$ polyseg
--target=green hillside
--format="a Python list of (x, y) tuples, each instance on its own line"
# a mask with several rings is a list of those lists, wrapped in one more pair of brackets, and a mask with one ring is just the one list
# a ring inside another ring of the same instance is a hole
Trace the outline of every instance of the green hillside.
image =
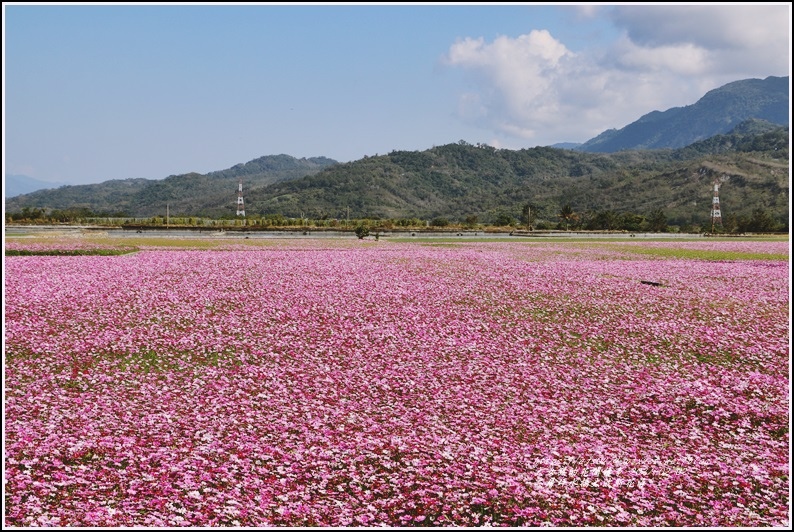
[[(246, 197), (248, 212), (281, 214), (288, 217), (392, 219), (396, 218), (445, 219), (462, 223), (468, 218), (491, 224), (509, 217), (518, 222), (527, 204), (536, 219), (557, 223), (562, 206), (569, 205), (581, 221), (602, 211), (647, 216), (660, 209), (674, 225), (700, 225), (709, 222), (713, 180), (722, 180), (721, 197), (723, 215), (751, 216), (755, 209), (766, 209), (779, 224), (788, 225), (788, 129), (744, 124), (733, 133), (717, 136), (678, 150), (641, 150), (602, 155), (550, 148), (503, 150), (460, 142), (417, 152), (400, 151), (335, 166), (303, 179), (277, 183), (250, 191)], [(761, 128), (765, 132), (746, 134), (741, 131)]]
[(193, 173), (173, 175), (161, 180), (138, 179), (112, 180), (97, 184), (68, 186), (39, 191), (6, 199), (6, 212), (21, 211), (24, 207), (63, 210), (85, 209), (94, 212), (121, 213), (127, 216), (152, 216), (164, 213), (167, 204), (173, 213), (215, 217), (227, 215), (234, 208), (237, 195), (238, 181), (242, 178), (245, 190), (255, 187), (311, 175), (338, 162), (325, 157), (298, 159), (284, 154), (261, 157), (228, 169), (205, 174)]
[(555, 227), (564, 208), (570, 211), (564, 222), (566, 226), (594, 229), (645, 227), (653, 217), (663, 217), (669, 224), (685, 227), (704, 227), (709, 223), (713, 183), (719, 179), (722, 212), (728, 224), (761, 216), (764, 228), (788, 229), (789, 190), (788, 129), (758, 120), (742, 122), (730, 134), (714, 136), (680, 149), (622, 151), (617, 153), (591, 153), (545, 147), (517, 150), (497, 149), (484, 145), (472, 145), (462, 141), (421, 151), (400, 151), (341, 164), (328, 159), (300, 160), (285, 156), (268, 156), (217, 173), (173, 175), (161, 181), (129, 180), (35, 192), (6, 201), (7, 214), (26, 209), (87, 209), (93, 212), (119, 213), (133, 217), (164, 216), (167, 204), (172, 216), (235, 217), (237, 180), (243, 178), (246, 213), (249, 218), (286, 217), (319, 220), (348, 219), (413, 220), (417, 223), (483, 223), (503, 225), (525, 221), (528, 206), (535, 226)]

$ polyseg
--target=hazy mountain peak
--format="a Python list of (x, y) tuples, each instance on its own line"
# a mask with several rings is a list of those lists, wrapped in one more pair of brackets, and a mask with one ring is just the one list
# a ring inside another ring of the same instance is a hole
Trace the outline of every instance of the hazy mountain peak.
[(34, 192), (40, 190), (57, 188), (66, 184), (45, 181), (33, 178), (29, 176), (18, 174), (6, 174), (4, 181), (4, 198), (9, 198)]
[(651, 111), (620, 130), (610, 129), (580, 145), (576, 150), (592, 152), (613, 152), (636, 149), (680, 148), (715, 135), (728, 133), (739, 124), (749, 119), (758, 119), (784, 126), (789, 125), (789, 78), (770, 76), (764, 79), (751, 79), (735, 81), (708, 92), (692, 105), (672, 108), (665, 111)]

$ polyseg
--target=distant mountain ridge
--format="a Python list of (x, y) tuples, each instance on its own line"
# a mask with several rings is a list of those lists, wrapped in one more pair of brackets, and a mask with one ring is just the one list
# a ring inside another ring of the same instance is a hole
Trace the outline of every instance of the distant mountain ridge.
[(243, 164), (238, 164), (228, 169), (210, 172), (206, 174), (192, 173), (172, 175), (160, 180), (154, 180), (138, 178), (108, 181), (96, 184), (63, 186), (52, 190), (42, 190), (14, 197), (5, 197), (6, 209), (12, 211), (26, 206), (62, 210), (66, 209), (85, 208), (97, 212), (113, 212), (133, 216), (151, 216), (159, 213), (167, 203), (173, 212), (198, 213), (209, 216), (220, 216), (228, 213), (229, 207), (236, 201), (237, 181), (242, 178), (246, 192), (253, 188), (314, 174), (338, 162), (327, 157), (297, 158), (283, 154), (260, 157)]
[(3, 189), (4, 197), (8, 198), (41, 190), (56, 188), (64, 185), (64, 183), (58, 183), (39, 180), (26, 175), (16, 174), (6, 174), (4, 177), (4, 185)]
[[(727, 135), (718, 135), (676, 150), (634, 150), (610, 154), (581, 152), (544, 147), (510, 150), (458, 142), (421, 151), (397, 151), (348, 163), (335, 163), (312, 175), (244, 188), (246, 217), (304, 217), (317, 220), (347, 218), (439, 220), (462, 221), (471, 218), (487, 224), (506, 219), (518, 220), (525, 205), (531, 205), (534, 218), (553, 223), (562, 206), (569, 204), (577, 215), (587, 218), (598, 212), (635, 213), (643, 217), (656, 210), (663, 211), (671, 223), (679, 225), (703, 225), (709, 218), (713, 180), (724, 180), (721, 192), (723, 216), (751, 216), (756, 209), (763, 209), (780, 225), (787, 227), (789, 200), (788, 165), (789, 129), (758, 120), (744, 122)], [(126, 216), (164, 216), (168, 205), (172, 216), (234, 216), (238, 168), (229, 169), (227, 177), (215, 180), (199, 174), (175, 175), (154, 184), (128, 180), (45, 191), (8, 200), (6, 212), (18, 212), (26, 207), (43, 208), (64, 201), (63, 191), (74, 191), (70, 208), (88, 207), (94, 212), (115, 211), (121, 206), (131, 210)], [(223, 187), (220, 197), (205, 197), (197, 193), (208, 180)], [(244, 184), (253, 180), (243, 177)], [(34, 196), (38, 203), (28, 202)]]
[(790, 114), (789, 77), (777, 77), (771, 76), (764, 79), (751, 79), (736, 81), (710, 91), (694, 104), (688, 106), (672, 108), (665, 111), (653, 111), (621, 129), (608, 130), (572, 149), (580, 151), (610, 153), (625, 150), (647, 149), (680, 148), (715, 135), (728, 133), (739, 124), (749, 119), (758, 119), (788, 127)]
[[(607, 153), (545, 147), (517, 150), (497, 149), (483, 144), (472, 145), (462, 141), (421, 151), (396, 151), (343, 164), (324, 157), (297, 159), (287, 155), (266, 156), (216, 172), (175, 175), (161, 180), (133, 179), (39, 191), (6, 200), (6, 212), (18, 212), (25, 208), (61, 209), (86, 209), (129, 217), (164, 216), (168, 207), (172, 216), (231, 217), (235, 216), (237, 181), (242, 177), (247, 217), (306, 217), (319, 220), (345, 218), (398, 219), (402, 218), (463, 220), (469, 218), (487, 222), (508, 217), (518, 218), (522, 208), (531, 203), (533, 216), (552, 221), (566, 203), (581, 214), (602, 211), (645, 213), (663, 209), (672, 222), (683, 225), (703, 223), (709, 212), (713, 179), (724, 179), (723, 213), (749, 216), (756, 209), (765, 209), (787, 228), (789, 201), (788, 164), (789, 128), (758, 117), (749, 117), (728, 130), (675, 149), (625, 149)], [(739, 113), (733, 93), (743, 94), (745, 108), (774, 109), (779, 96), (773, 89), (771, 96), (738, 82), (725, 91), (711, 91), (703, 116), (718, 115), (718, 102), (725, 102), (724, 123), (731, 123)], [(661, 137), (670, 124), (666, 118), (689, 114), (693, 109), (680, 108), (672, 113), (650, 113), (642, 124), (659, 126), (657, 137)]]

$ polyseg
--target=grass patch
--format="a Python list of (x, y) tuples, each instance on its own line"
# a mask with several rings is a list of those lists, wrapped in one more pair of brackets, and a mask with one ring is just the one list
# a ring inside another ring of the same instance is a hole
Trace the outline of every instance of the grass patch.
[(117, 256), (137, 252), (138, 248), (127, 248), (123, 249), (78, 249), (64, 250), (60, 249), (42, 250), (5, 250), (5, 256)]
[(614, 249), (623, 252), (644, 255), (692, 260), (722, 261), (727, 260), (783, 260), (787, 261), (789, 258), (788, 254), (770, 253), (755, 253), (715, 250), (705, 250), (674, 248), (669, 248), (614, 246)]
[(476, 242), (515, 242), (518, 240), (514, 237), (473, 237), (464, 236), (460, 237), (381, 237), (390, 242), (412, 242), (435, 245), (450, 244), (456, 244)]
[(115, 360), (120, 370), (146, 374), (176, 371), (184, 371), (198, 367), (212, 367), (217, 368), (221, 367), (238, 366), (242, 364), (233, 351), (198, 353), (189, 351), (160, 353), (152, 349), (147, 349), (136, 353), (114, 354), (105, 354), (104, 359)]
[(24, 349), (15, 348), (14, 346), (8, 346), (4, 351), (4, 357), (6, 364), (8, 364), (15, 360), (26, 360), (33, 361), (41, 358), (41, 354), (26, 348)]
[[(182, 238), (154, 237), (144, 236), (146, 237), (124, 237), (123, 241), (134, 247), (151, 247), (164, 248), (187, 249), (214, 249), (228, 244), (228, 240), (216, 237), (198, 238)], [(103, 243), (116, 244), (122, 239), (107, 238), (99, 241)]]

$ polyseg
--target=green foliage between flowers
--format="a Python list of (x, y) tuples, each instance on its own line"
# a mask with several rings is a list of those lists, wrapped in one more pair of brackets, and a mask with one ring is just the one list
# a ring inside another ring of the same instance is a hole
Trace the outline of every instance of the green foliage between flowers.
[(39, 250), (5, 249), (5, 256), (115, 256), (129, 254), (139, 250), (136, 248), (128, 248), (124, 249), (59, 249)]

